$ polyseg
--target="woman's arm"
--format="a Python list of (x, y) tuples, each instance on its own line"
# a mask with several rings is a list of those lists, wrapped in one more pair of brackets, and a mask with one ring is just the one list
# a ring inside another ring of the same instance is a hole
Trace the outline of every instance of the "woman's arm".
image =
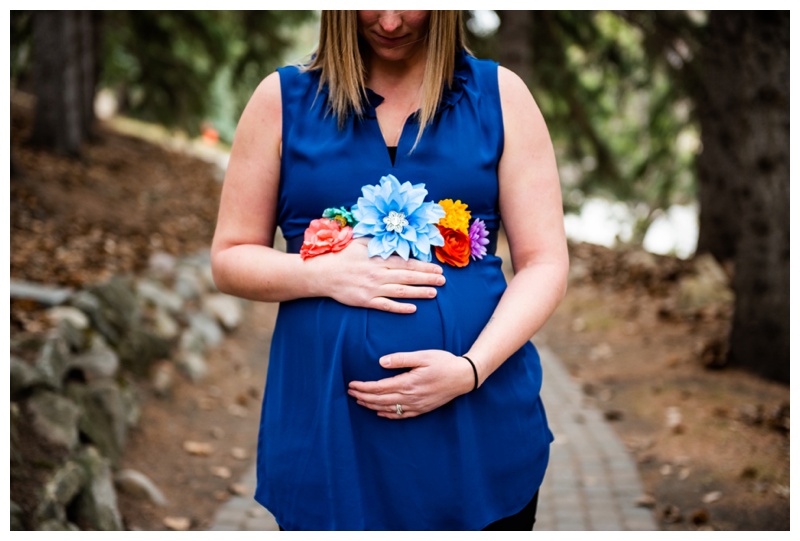
[(405, 261), (395, 255), (386, 260), (367, 257), (366, 243), (358, 239), (340, 252), (302, 260), (298, 254), (287, 254), (272, 248), (276, 228), (282, 128), (281, 92), (279, 74), (275, 73), (266, 78), (257, 88), (243, 113), (238, 126), (223, 187), (216, 229), (211, 251), (214, 280), (221, 292), (258, 301), (283, 301), (306, 297), (330, 297), (348, 305), (366, 307), (399, 313), (413, 313), (416, 308), (413, 304), (398, 302), (389, 298), (433, 298), (436, 294), (435, 286), (444, 284), (440, 266), (415, 260)]
[(569, 262), (564, 226), (561, 192), (556, 162), (551, 140), (544, 120), (527, 87), (517, 75), (500, 67), (499, 78), (506, 137), (504, 153), (499, 166), (501, 216), (508, 239), (515, 274), (487, 326), (466, 354), (476, 363), (481, 383), (510, 356), (530, 339), (548, 319), (565, 294)]
[[(466, 354), (475, 362), (481, 384), (509, 357), (532, 338), (553, 312), (565, 293), (568, 261), (560, 187), (553, 147), (543, 118), (529, 91), (520, 78), (508, 70), (500, 67), (499, 80), (505, 135), (505, 144), (498, 171), (501, 216), (508, 237), (515, 274), (484, 330)], [(402, 404), (405, 411), (402, 417), (412, 417), (432, 410), (473, 389), (475, 378), (467, 361), (445, 351), (429, 350), (389, 355), (380, 360), (383, 366), (389, 368), (412, 367), (412, 371), (374, 382), (352, 382), (349, 391), (363, 406), (376, 410), (380, 416), (397, 419), (396, 404)]]

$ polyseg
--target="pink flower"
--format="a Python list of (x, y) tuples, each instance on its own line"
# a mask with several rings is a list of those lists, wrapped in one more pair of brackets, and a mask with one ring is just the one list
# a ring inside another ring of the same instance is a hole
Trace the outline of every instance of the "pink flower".
[(301, 258), (305, 259), (330, 252), (336, 252), (342, 250), (351, 242), (353, 235), (353, 230), (350, 226), (343, 227), (335, 220), (324, 218), (320, 218), (312, 221), (304, 234), (304, 240), (300, 252)]
[(469, 234), (472, 260), (482, 259), (487, 253), (485, 246), (489, 244), (488, 236), (489, 234), (485, 227), (485, 223), (481, 220), (476, 218), (471, 225), (469, 229)]

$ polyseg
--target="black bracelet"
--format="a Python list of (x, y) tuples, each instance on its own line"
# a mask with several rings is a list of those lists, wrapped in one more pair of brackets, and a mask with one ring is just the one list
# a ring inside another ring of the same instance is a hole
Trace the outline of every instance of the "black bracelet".
[(461, 355), (461, 357), (467, 360), (470, 364), (472, 368), (474, 375), (474, 384), (473, 391), (477, 389), (478, 387), (478, 375), (476, 367), (473, 361), (468, 357), (464, 355)]

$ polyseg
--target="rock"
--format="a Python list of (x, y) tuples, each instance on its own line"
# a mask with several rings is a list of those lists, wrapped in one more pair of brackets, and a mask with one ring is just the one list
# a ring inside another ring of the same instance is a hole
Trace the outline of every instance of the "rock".
[(46, 314), (49, 319), (55, 326), (64, 321), (69, 322), (75, 329), (82, 330), (87, 330), (90, 324), (88, 316), (81, 310), (73, 306), (57, 306), (47, 310)]
[(118, 345), (118, 352), (121, 363), (127, 370), (140, 377), (146, 377), (154, 361), (170, 357), (171, 349), (169, 341), (151, 332), (135, 326), (127, 333)]
[(237, 298), (224, 294), (218, 293), (205, 296), (203, 300), (203, 309), (217, 320), (224, 327), (228, 330), (233, 330), (241, 323), (243, 316), (241, 303)]
[(66, 341), (60, 336), (52, 334), (47, 337), (36, 361), (36, 367), (44, 377), (49, 386), (55, 389), (60, 389), (63, 384), (63, 379), (69, 358), (69, 353)]
[(154, 306), (166, 310), (172, 314), (176, 314), (180, 313), (184, 305), (184, 301), (182, 297), (176, 293), (169, 290), (161, 284), (153, 280), (142, 279), (137, 282), (136, 286), (136, 290), (139, 297)]
[(723, 494), (719, 491), (712, 491), (704, 495), (702, 499), (703, 503), (713, 503), (720, 500)]
[(69, 300), (70, 305), (82, 311), (89, 319), (92, 325), (102, 334), (107, 337), (111, 335), (117, 336), (114, 330), (104, 318), (100, 299), (95, 295), (86, 290), (82, 290), (75, 293)]
[(33, 300), (41, 304), (49, 306), (54, 306), (64, 303), (74, 291), (70, 288), (57, 287), (44, 284), (14, 280), (10, 280), (9, 285), (10, 299), (26, 299)]
[(244, 448), (238, 447), (233, 447), (230, 451), (232, 457), (238, 460), (245, 460), (249, 458), (249, 454)]
[(128, 426), (124, 402), (119, 388), (113, 380), (97, 380), (82, 384), (72, 383), (68, 388), (68, 394), (77, 403), (81, 405), (83, 412), (79, 422), (80, 432), (86, 436), (99, 450), (106, 457), (116, 464), (121, 457), (122, 451), (127, 440)]
[(10, 358), (10, 394), (11, 400), (17, 400), (23, 397), (29, 391), (37, 386), (46, 385), (46, 379), (42, 373), (33, 366), (21, 359), (12, 355)]
[(199, 382), (208, 374), (208, 367), (204, 358), (201, 354), (189, 351), (185, 351), (180, 353), (176, 360), (176, 364), (189, 379), (194, 382)]
[(91, 336), (97, 334), (92, 331), (90, 327), (84, 330), (78, 328), (68, 319), (63, 319), (56, 325), (56, 331), (62, 338), (68, 346), (69, 351), (74, 352), (83, 352), (89, 345)]
[(202, 278), (198, 274), (196, 270), (192, 267), (187, 265), (181, 265), (176, 271), (174, 287), (175, 292), (181, 297), (186, 300), (190, 300), (200, 298), (205, 291), (205, 285)]
[(69, 461), (53, 472), (52, 476), (44, 483), (36, 512), (37, 522), (41, 523), (47, 521), (66, 522), (66, 507), (87, 484), (87, 473), (81, 465), (74, 461)]
[(49, 519), (39, 523), (36, 529), (38, 531), (80, 531), (80, 529), (74, 524), (65, 520)]
[(90, 330), (90, 322), (88, 317), (84, 312), (77, 308), (72, 306), (57, 306), (47, 310), (47, 317), (55, 326), (59, 335), (62, 336), (71, 351), (83, 351), (87, 345), (87, 336)]
[(203, 355), (207, 349), (205, 341), (201, 333), (196, 330), (191, 328), (186, 328), (182, 333), (179, 342), (179, 350), (182, 352), (191, 352)]
[(137, 391), (137, 387), (130, 382), (126, 380), (119, 385), (120, 394), (123, 404), (123, 409), (125, 413), (125, 419), (129, 428), (135, 427), (139, 422), (141, 415), (141, 400)]
[(728, 278), (724, 270), (710, 254), (700, 254), (695, 260), (695, 273), (681, 278), (678, 289), (678, 308), (685, 312), (694, 312), (712, 305), (721, 304), (730, 304), (733, 300), (733, 293), (730, 287)]
[(209, 256), (209, 260), (200, 267), (198, 271), (200, 276), (203, 280), (206, 287), (206, 291), (214, 293), (218, 292), (211, 267), (210, 262), (210, 254)]
[(224, 333), (216, 321), (209, 316), (203, 313), (197, 313), (189, 315), (189, 321), (190, 327), (193, 331), (201, 336), (207, 346), (212, 347), (219, 345), (222, 341), (224, 337)]
[(51, 443), (70, 450), (76, 448), (78, 441), (78, 423), (81, 416), (81, 410), (74, 402), (65, 397), (50, 391), (38, 391), (31, 396), (27, 403), (28, 410), (31, 416), (31, 425), (38, 434)]
[(115, 485), (122, 491), (142, 499), (146, 499), (159, 507), (167, 505), (167, 500), (159, 488), (144, 474), (135, 470), (129, 469), (125, 469), (117, 473), (115, 477)]
[(76, 500), (75, 508), (78, 522), (88, 524), (93, 530), (106, 531), (115, 531), (122, 530), (122, 521), (117, 505), (116, 494), (112, 480), (111, 470), (108, 460), (100, 455), (94, 447), (87, 447), (78, 459), (87, 473), (88, 483)]
[(82, 380), (87, 381), (105, 378), (112, 378), (117, 375), (120, 365), (119, 357), (115, 351), (110, 348), (102, 337), (96, 334), (91, 341), (91, 345), (88, 350), (81, 354), (72, 357), (67, 364), (67, 369), (68, 373), (75, 371), (79, 373)]
[(164, 398), (170, 395), (175, 382), (175, 367), (170, 361), (160, 361), (153, 366), (151, 370), (151, 375), (150, 379), (153, 390), (157, 396)]
[(148, 265), (150, 273), (157, 278), (162, 279), (170, 278), (174, 274), (176, 265), (176, 258), (173, 256), (165, 252), (154, 252), (149, 256)]
[(141, 312), (138, 300), (135, 294), (133, 281), (130, 277), (116, 276), (108, 281), (91, 287), (88, 291), (79, 292), (71, 303), (87, 313), (94, 326), (99, 330), (112, 345), (118, 345), (131, 329), (138, 328), (141, 318)]
[(153, 313), (153, 323), (155, 335), (167, 340), (171, 340), (177, 337), (180, 332), (180, 327), (177, 321), (164, 309), (160, 307), (156, 307)]

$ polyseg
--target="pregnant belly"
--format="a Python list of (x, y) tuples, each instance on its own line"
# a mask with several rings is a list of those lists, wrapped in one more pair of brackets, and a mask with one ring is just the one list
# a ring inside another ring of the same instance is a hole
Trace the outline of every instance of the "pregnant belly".
[(467, 351), (489, 319), (505, 287), (499, 259), (491, 257), (461, 269), (444, 266), (446, 284), (437, 289), (437, 297), (433, 299), (406, 301), (415, 304), (418, 310), (412, 314), (395, 314), (372, 309), (350, 307), (327, 298), (303, 299), (282, 304), (272, 351), (300, 350), (287, 356), (305, 365), (304, 370), (328, 372), (328, 377), (341, 377), (344, 383), (354, 380), (371, 381), (397, 374), (399, 370), (385, 370), (379, 364), (380, 357), (388, 354), (433, 349), (442, 349), (458, 355)]

